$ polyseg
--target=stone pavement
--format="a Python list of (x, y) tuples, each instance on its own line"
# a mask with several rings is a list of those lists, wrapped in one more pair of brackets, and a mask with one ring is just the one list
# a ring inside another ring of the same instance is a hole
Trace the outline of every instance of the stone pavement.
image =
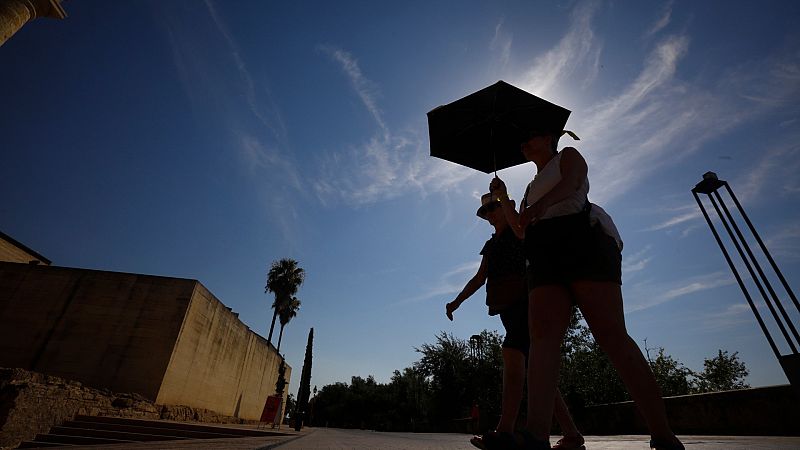
[[(251, 450), (292, 450), (296, 449), (321, 450), (367, 449), (416, 450), (428, 449), (433, 450), (476, 450), (469, 442), (470, 436), (465, 434), (425, 433), (387, 433), (362, 430), (351, 430), (327, 428), (305, 428), (300, 432), (288, 436), (172, 441), (151, 442), (102, 446), (103, 450), (210, 450), (214, 449)], [(688, 450), (800, 450), (800, 437), (742, 437), (720, 436), (680, 436)], [(648, 437), (637, 435), (623, 436), (586, 436), (586, 450), (647, 450)], [(99, 446), (73, 446), (69, 450), (99, 450)]]
[[(326, 449), (398, 449), (412, 450), (423, 449), (451, 449), (476, 450), (469, 442), (470, 435), (459, 434), (391, 433), (384, 433), (361, 430), (352, 430), (321, 428), (311, 429), (306, 435), (276, 447), (280, 450), (307, 449), (311, 450)], [(800, 437), (740, 437), (718, 436), (681, 436), (687, 450), (709, 450), (714, 449), (743, 450), (778, 449), (795, 450), (800, 449)], [(645, 436), (587, 436), (586, 450), (647, 450), (649, 437)]]
[[(107, 445), (101, 445), (85, 446), (81, 445), (65, 447), (71, 450), (196, 450), (264, 450), (271, 449), (312, 433), (315, 429), (305, 428), (298, 433), (284, 425), (279, 431), (287, 436), (269, 436), (211, 439), (194, 439), (163, 441), (156, 441)], [(219, 427), (254, 428), (258, 427), (249, 425), (236, 425), (226, 424)]]

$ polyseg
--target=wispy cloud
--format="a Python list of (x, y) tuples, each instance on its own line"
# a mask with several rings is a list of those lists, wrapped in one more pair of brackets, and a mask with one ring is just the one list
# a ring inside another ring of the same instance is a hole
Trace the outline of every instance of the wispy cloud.
[(647, 231), (654, 231), (661, 230), (701, 218), (702, 218), (702, 214), (699, 210), (696, 204), (694, 207), (695, 211), (687, 212), (671, 217), (657, 224), (647, 228)]
[(652, 249), (652, 245), (646, 245), (643, 249), (633, 254), (624, 255), (623, 260), (623, 266), (622, 270), (623, 274), (628, 275), (631, 273), (644, 270), (652, 259), (649, 255)]
[(735, 187), (735, 192), (740, 201), (744, 205), (757, 200), (764, 190), (769, 189), (771, 195), (782, 189), (786, 195), (795, 195), (797, 190), (793, 188), (797, 182), (797, 174), (800, 170), (800, 144), (797, 140), (799, 133), (794, 133), (779, 143), (765, 143), (765, 148), (760, 159), (742, 180), (737, 180)]
[[(764, 141), (762, 150), (753, 157), (754, 161), (742, 175), (737, 176), (729, 182), (737, 198), (746, 210), (749, 206), (759, 202), (766, 196), (783, 196), (790, 199), (799, 197), (798, 180), (796, 175), (800, 170), (800, 146), (798, 133), (788, 133), (773, 141)], [(647, 228), (646, 231), (668, 230), (677, 226), (689, 226), (681, 232), (683, 237), (704, 222), (702, 215), (695, 202), (666, 210), (666, 212), (672, 212), (671, 216)], [(700, 196), (710, 214), (712, 221), (718, 222), (717, 216), (710, 204), (705, 198)], [(733, 207), (732, 202), (724, 189), (720, 192), (729, 207)], [(658, 214), (663, 214), (663, 210), (659, 209)]]
[(800, 261), (800, 221), (796, 220), (785, 224), (777, 230), (772, 232), (765, 240), (765, 244), (767, 248), (774, 257), (788, 261)]
[(513, 39), (510, 33), (503, 28), (504, 20), (500, 19), (495, 27), (495, 33), (489, 47), (493, 51), (497, 53), (499, 57), (499, 63), (498, 65), (501, 70), (505, 69), (509, 62), (511, 57), (511, 48)]
[(647, 309), (675, 300), (681, 297), (699, 292), (711, 290), (730, 285), (736, 282), (730, 273), (720, 271), (709, 274), (692, 277), (688, 279), (655, 284), (650, 282), (645, 282), (635, 285), (630, 288), (631, 295), (626, 294), (626, 314)]
[(230, 145), (223, 145), (218, 151), (231, 152), (239, 160), (242, 170), (250, 176), (256, 196), (261, 198), (267, 210), (280, 210), (284, 214), (268, 216), (282, 232), (287, 241), (293, 242), (296, 228), (294, 224), (297, 218), (296, 203), (288, 200), (303, 193), (301, 177), (288, 144), (288, 134), (280, 109), (271, 96), (266, 77), (254, 75), (239, 45), (214, 1), (204, 0), (201, 8), (193, 8), (184, 3), (173, 2), (159, 5), (162, 10), (159, 18), (167, 33), (167, 37), (172, 49), (173, 60), (187, 95), (204, 122), (202, 126), (227, 133)]
[(435, 297), (459, 293), (464, 286), (472, 274), (476, 273), (480, 265), (480, 261), (475, 261), (458, 266), (440, 276), (438, 280), (432, 285), (423, 290), (420, 294), (395, 302), (394, 305), (400, 305), (422, 301)]
[[(757, 327), (756, 322), (751, 309), (744, 299), (737, 299), (738, 302), (730, 305), (722, 311), (706, 314), (696, 315), (692, 316), (689, 320), (696, 323), (698, 328), (705, 332), (717, 332), (732, 328), (738, 328), (747, 324), (752, 324)], [(766, 307), (763, 302), (756, 306), (761, 309)]]
[(520, 87), (533, 93), (548, 98), (553, 98), (552, 91), (562, 82), (578, 70), (583, 71), (587, 83), (594, 79), (599, 69), (599, 55), (602, 50), (602, 45), (596, 37), (592, 27), (592, 21), (599, 4), (595, 1), (586, 1), (578, 4), (571, 13), (570, 25), (566, 33), (559, 41), (555, 47), (534, 59), (532, 66), (517, 79)]
[(252, 114), (279, 139), (285, 138), (286, 133), (285, 128), (280, 115), (275, 108), (271, 109), (269, 115), (262, 110), (261, 102), (257, 98), (255, 84), (242, 56), (239, 47), (235, 41), (227, 26), (218, 13), (214, 4), (211, 0), (205, 0), (206, 7), (219, 33), (223, 36), (239, 74), (244, 84), (244, 88), (245, 98)]
[(669, 1), (669, 2), (665, 4), (661, 12), (659, 17), (653, 24), (645, 33), (645, 38), (651, 37), (666, 27), (670, 23), (672, 12), (673, 5), (673, 1)]
[(383, 119), (381, 110), (379, 109), (377, 99), (379, 93), (376, 84), (364, 76), (360, 68), (357, 60), (348, 52), (336, 47), (330, 46), (319, 46), (321, 50), (337, 62), (338, 62), (350, 81), (352, 87), (383, 132), (388, 135), (389, 130)]
[(312, 183), (318, 197), (323, 204), (330, 205), (335, 202), (342, 202), (355, 206), (367, 204), (404, 195), (415, 190), (423, 195), (447, 190), (474, 174), (468, 170), (456, 167), (452, 164), (432, 159), (427, 156), (427, 138), (411, 130), (400, 133), (394, 133), (385, 122), (378, 104), (377, 85), (364, 75), (356, 58), (350, 52), (328, 45), (318, 47), (340, 65), (355, 92), (374, 119), (378, 128), (373, 136), (363, 142), (338, 151), (333, 151), (319, 157), (319, 176)]

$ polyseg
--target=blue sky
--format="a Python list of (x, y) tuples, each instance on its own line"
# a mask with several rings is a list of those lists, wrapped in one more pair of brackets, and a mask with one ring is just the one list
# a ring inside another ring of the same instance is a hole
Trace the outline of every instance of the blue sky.
[[(428, 156), (426, 111), (502, 79), (574, 111), (568, 125), (583, 139), (576, 144), (590, 164), (590, 199), (612, 214), (624, 238), (624, 292), (629, 332), (641, 346), (661, 347), (694, 370), (719, 349), (738, 351), (752, 373), (747, 381), (756, 386), (786, 382), (689, 191), (708, 169), (730, 182), (793, 287), (800, 290), (800, 30), (800, 2), (698, 2), (277, 2), (169, 1), (114, 2), (87, 0), (65, 3), (68, 20), (35, 20), (1, 47), (0, 170), (0, 229), (61, 265), (199, 279), (256, 332), (267, 335), (272, 298), (262, 292), (269, 263), (290, 256), (308, 271), (298, 295), (304, 305), (285, 331), (282, 349), (299, 375), (309, 327), (315, 328), (313, 381), (318, 386), (371, 374), (381, 381), (418, 359), (414, 349), (444, 330), (465, 338), (483, 329), (502, 329), (498, 319), (487, 317), (481, 290), (448, 321), (443, 310), (477, 268), (480, 249), (492, 230), (474, 214), (491, 177)], [(519, 198), (535, 167), (527, 165), (500, 171), (513, 197)]]

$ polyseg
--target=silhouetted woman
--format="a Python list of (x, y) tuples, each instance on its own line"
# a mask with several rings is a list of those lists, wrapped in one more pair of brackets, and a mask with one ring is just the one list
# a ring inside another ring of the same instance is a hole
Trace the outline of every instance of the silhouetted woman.
[(659, 388), (646, 360), (626, 330), (621, 289), (621, 247), (609, 218), (598, 207), (593, 215), (588, 198), (587, 162), (575, 148), (567, 147), (558, 153), (557, 146), (562, 130), (531, 131), (523, 141), (520, 149), (527, 160), (536, 163), (537, 173), (528, 186), (518, 214), (508, 197), (506, 186), (498, 177), (491, 180), (490, 189), (500, 199), (505, 216), (517, 236), (524, 239), (525, 254), (528, 261), (527, 276), (530, 291), (529, 304), (529, 320), (532, 352), (528, 370), (528, 387), (529, 397), (527, 430), (515, 436), (517, 448), (534, 449), (549, 449), (549, 437), (560, 359), (560, 347), (569, 323), (573, 302), (578, 306), (597, 342), (606, 353), (618, 372), (646, 422), (651, 434), (650, 448), (661, 450), (678, 450), (684, 448), (669, 426)]
[[(471, 441), (478, 448), (506, 448), (514, 443), (513, 433), (520, 406), (525, 378), (525, 369), (530, 347), (528, 324), (528, 300), (525, 276), (525, 259), (522, 243), (509, 226), (497, 197), (487, 193), (481, 197), (482, 204), (477, 212), (478, 216), (488, 221), (496, 231), (481, 250), (482, 259), (478, 270), (455, 299), (446, 305), (446, 315), (453, 321), (453, 312), (487, 282), (487, 301), (490, 316), (499, 314), (505, 330), (505, 337), (502, 345), (503, 365), (503, 385), (501, 417), (495, 431), (473, 437)], [(584, 441), (577, 429), (559, 392), (556, 398), (555, 416), (565, 435), (554, 448), (564, 450), (582, 450)], [(518, 289), (515, 283), (507, 283), (512, 280), (521, 282)], [(490, 298), (499, 295), (507, 298)]]

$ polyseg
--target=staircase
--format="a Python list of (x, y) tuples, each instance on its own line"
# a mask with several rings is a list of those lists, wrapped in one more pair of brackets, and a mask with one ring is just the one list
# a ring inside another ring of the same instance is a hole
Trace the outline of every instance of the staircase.
[(272, 431), (163, 421), (77, 415), (74, 420), (64, 422), (61, 426), (53, 426), (48, 434), (38, 434), (33, 441), (22, 442), (17, 448), (33, 448), (81, 445), (105, 445), (151, 441), (161, 441), (195, 439), (208, 439), (268, 436), (284, 436), (288, 434)]

